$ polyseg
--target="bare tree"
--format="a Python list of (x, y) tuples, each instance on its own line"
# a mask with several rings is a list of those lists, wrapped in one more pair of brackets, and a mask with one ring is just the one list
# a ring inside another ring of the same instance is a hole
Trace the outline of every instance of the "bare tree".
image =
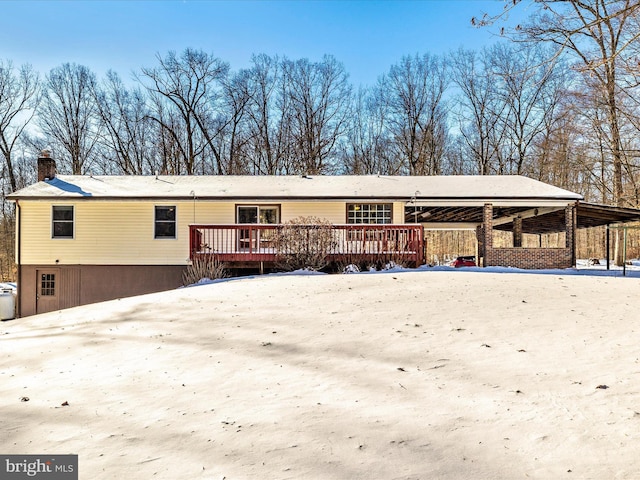
[[(221, 154), (214, 141), (222, 127), (218, 122), (214, 121), (215, 113), (221, 93), (221, 83), (227, 75), (229, 66), (211, 54), (187, 48), (179, 57), (175, 52), (170, 52), (164, 57), (156, 56), (160, 66), (153, 68), (143, 68), (140, 79), (152, 97), (155, 110), (149, 117), (160, 126), (164, 135), (171, 137), (170, 143), (179, 151), (180, 160), (186, 174), (196, 174), (198, 161), (202, 163), (205, 155), (212, 154), (215, 164), (213, 173), (220, 174), (225, 173)], [(177, 174), (182, 170), (178, 168)]]
[(457, 99), (459, 108), (458, 115), (461, 136), (473, 162), (476, 166), (475, 174), (487, 175), (498, 171), (502, 156), (505, 142), (508, 108), (504, 98), (500, 93), (499, 77), (493, 74), (491, 70), (491, 53), (489, 49), (483, 49), (480, 54), (460, 49), (452, 55), (451, 61), (453, 82), (457, 85), (459, 92)]
[(39, 78), (30, 65), (24, 65), (16, 70), (11, 62), (0, 60), (0, 153), (2, 153), (11, 191), (15, 191), (18, 186), (13, 158), (13, 154), (18, 142), (26, 128), (33, 118), (39, 101)]
[(38, 125), (44, 137), (43, 144), (52, 146), (58, 157), (72, 174), (84, 174), (90, 169), (95, 157), (95, 151), (98, 138), (96, 130), (96, 106), (93, 95), (96, 83), (95, 75), (86, 67), (81, 65), (66, 63), (51, 70), (46, 77), (43, 99), (38, 112)]
[(445, 151), (445, 157), (443, 163), (443, 170), (442, 174), (449, 175), (471, 175), (477, 173), (477, 166), (473, 158), (466, 154), (468, 147), (467, 142), (463, 136), (459, 134), (451, 135)]
[(250, 98), (248, 107), (249, 145), (253, 173), (274, 175), (290, 172), (293, 163), (292, 148), (292, 136), (290, 120), (292, 112), (287, 79), (283, 73), (282, 63), (279, 58), (263, 54), (252, 57), (252, 65), (248, 72), (248, 77)]
[(249, 173), (251, 163), (248, 152), (250, 135), (246, 121), (252, 94), (249, 83), (250, 77), (249, 72), (244, 69), (230, 75), (223, 85), (223, 91), (221, 101), (222, 109), (213, 119), (216, 125), (212, 125), (211, 130), (218, 130), (219, 134), (216, 137), (216, 146), (222, 159), (223, 173), (236, 175)]
[[(596, 82), (599, 86), (600, 100), (607, 112), (607, 150), (611, 157), (612, 168), (613, 196), (614, 203), (619, 206), (627, 204), (624, 194), (623, 168), (625, 157), (621, 136), (620, 92), (623, 86), (620, 76), (624, 66), (629, 65), (625, 56), (634, 50), (630, 47), (635, 44), (640, 34), (636, 27), (640, 8), (640, 3), (636, 0), (540, 0), (524, 2), (520, 0), (513, 0), (508, 8), (514, 8), (524, 3), (529, 3), (536, 12), (527, 23), (518, 27), (516, 32), (510, 32), (515, 38), (533, 42), (541, 42), (556, 45), (563, 52), (571, 53), (577, 62), (576, 66), (590, 82)], [(617, 234), (616, 249), (616, 263), (620, 264), (622, 260), (621, 240)], [(497, 18), (485, 17), (479, 24), (489, 24)]]
[(348, 76), (343, 65), (330, 56), (324, 56), (321, 62), (313, 63), (306, 59), (294, 61), (284, 60), (283, 65), (291, 111), (289, 118), (294, 145), (297, 164), (294, 173), (311, 174), (329, 173), (335, 165), (330, 164), (337, 152), (337, 143), (346, 130), (351, 96), (351, 87), (347, 80)]
[(108, 71), (103, 83), (94, 92), (97, 111), (100, 120), (101, 142), (109, 157), (119, 173), (140, 175), (153, 172), (153, 165), (149, 162), (153, 157), (152, 151), (153, 131), (150, 124), (147, 99), (140, 88), (129, 89), (125, 86), (119, 76), (113, 71)]
[(185, 160), (184, 137), (191, 134), (185, 127), (181, 118), (173, 113), (171, 106), (165, 101), (161, 95), (149, 93), (150, 113), (147, 118), (153, 126), (153, 131), (154, 141), (159, 152), (159, 157), (154, 173), (174, 175), (184, 174), (185, 166)]
[(603, 189), (611, 185), (601, 178), (601, 170), (598, 166), (602, 158), (598, 154), (599, 149), (593, 146), (601, 144), (602, 140), (595, 131), (594, 125), (598, 123), (597, 115), (591, 116), (589, 100), (593, 97), (570, 90), (566, 90), (560, 94), (552, 117), (547, 118), (541, 134), (534, 140), (529, 169), (526, 173), (538, 180), (560, 186), (573, 191), (580, 191), (588, 199), (594, 201), (602, 201)]
[(497, 82), (502, 100), (506, 106), (506, 115), (502, 118), (505, 123), (509, 154), (504, 165), (500, 165), (499, 173), (508, 174), (523, 174), (526, 168), (530, 151), (536, 138), (543, 133), (545, 127), (554, 116), (554, 111), (558, 104), (558, 92), (566, 90), (567, 82), (562, 63), (544, 61), (548, 55), (538, 44), (532, 47), (519, 48), (500, 42), (490, 49), (491, 68)]
[(447, 130), (445, 109), (443, 103), (443, 95), (448, 85), (447, 67), (443, 59), (426, 54), (422, 56), (406, 56), (397, 64), (392, 66), (387, 74), (381, 78), (379, 84), (387, 109), (387, 127), (400, 156), (406, 160), (407, 173), (411, 175), (440, 175)]
[(354, 98), (354, 102), (348, 129), (345, 140), (341, 145), (342, 167), (346, 173), (355, 175), (374, 174), (383, 174), (387, 175), (396, 174), (401, 170), (401, 164), (396, 164), (391, 160), (392, 154), (390, 146), (389, 135), (385, 127), (386, 109), (380, 95), (380, 89), (367, 89), (360, 87)]

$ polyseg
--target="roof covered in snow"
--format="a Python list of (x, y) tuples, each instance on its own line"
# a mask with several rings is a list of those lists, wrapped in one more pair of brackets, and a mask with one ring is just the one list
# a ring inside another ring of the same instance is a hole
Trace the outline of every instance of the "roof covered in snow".
[(412, 201), (465, 199), (484, 200), (509, 199), (520, 200), (581, 200), (582, 195), (522, 176), (383, 176), (375, 175), (353, 176), (94, 176), (60, 175), (52, 179), (31, 185), (8, 196), (9, 200), (24, 199), (86, 198), (113, 199), (187, 199), (272, 200), (351, 199)]

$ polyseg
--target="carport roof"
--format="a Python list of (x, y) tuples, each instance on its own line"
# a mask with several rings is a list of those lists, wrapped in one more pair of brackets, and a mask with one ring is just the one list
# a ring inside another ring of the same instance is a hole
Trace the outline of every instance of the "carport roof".
[(621, 207), (610, 206), (601, 204), (583, 202), (579, 202), (577, 206), (578, 216), (578, 228), (583, 228), (640, 221), (640, 209)]
[[(494, 228), (498, 230), (512, 231), (513, 227), (513, 218), (522, 215), (522, 223), (523, 233), (540, 234), (566, 231), (564, 207), (546, 208), (532, 204), (528, 206), (510, 206), (506, 207), (494, 206), (493, 211)], [(455, 206), (419, 207), (417, 210), (409, 204), (406, 209), (405, 221), (412, 222), (417, 217), (419, 221), (436, 228), (440, 225), (453, 225), (457, 224), (470, 226), (482, 224), (483, 218), (483, 206)], [(586, 228), (640, 221), (640, 209), (618, 207), (580, 201), (576, 203), (576, 228)]]

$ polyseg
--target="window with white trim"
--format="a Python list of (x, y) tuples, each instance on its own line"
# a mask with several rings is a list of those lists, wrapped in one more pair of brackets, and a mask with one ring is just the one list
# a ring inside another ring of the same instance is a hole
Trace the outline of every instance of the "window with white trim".
[(74, 206), (52, 206), (52, 238), (69, 239), (74, 239)]
[[(236, 213), (237, 223), (245, 225), (249, 224), (270, 225), (275, 225), (279, 223), (280, 219), (280, 209), (279, 205), (236, 205)], [(244, 250), (249, 248), (258, 250), (272, 247), (273, 240), (276, 232), (275, 228), (248, 228), (238, 230), (238, 248)]]
[(392, 204), (347, 204), (347, 224), (392, 224)]
[(279, 206), (275, 205), (260, 205), (256, 206), (244, 205), (237, 205), (237, 223), (242, 224), (275, 224), (279, 223), (280, 211)]
[(176, 206), (155, 206), (154, 237), (156, 239), (176, 239)]

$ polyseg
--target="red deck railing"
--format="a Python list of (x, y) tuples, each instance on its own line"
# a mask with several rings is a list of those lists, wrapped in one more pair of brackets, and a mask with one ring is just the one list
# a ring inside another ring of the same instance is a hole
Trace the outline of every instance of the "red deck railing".
[[(330, 230), (330, 240), (326, 249), (327, 256), (334, 260), (364, 258), (386, 260), (398, 260), (416, 265), (423, 264), (424, 234), (422, 225), (381, 225), (357, 224), (355, 225), (331, 225)], [(234, 225), (190, 225), (190, 259), (199, 256), (214, 255), (221, 261), (229, 263), (238, 262), (275, 262), (279, 256), (287, 253), (280, 248), (279, 233), (286, 225), (238, 224)], [(313, 226), (300, 225), (294, 228), (310, 230)]]

